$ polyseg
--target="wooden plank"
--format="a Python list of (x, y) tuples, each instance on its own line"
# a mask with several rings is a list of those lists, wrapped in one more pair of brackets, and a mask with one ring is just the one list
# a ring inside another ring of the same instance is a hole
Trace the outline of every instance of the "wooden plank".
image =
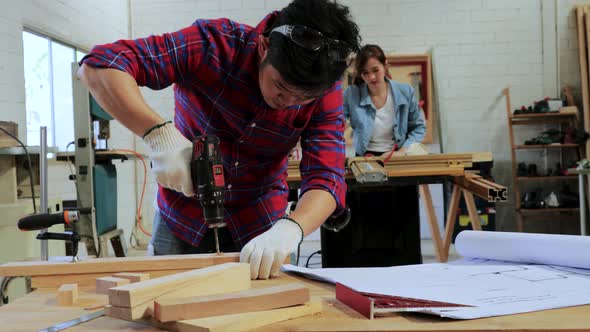
[(155, 318), (162, 322), (168, 322), (207, 317), (274, 309), (298, 305), (308, 302), (310, 299), (309, 289), (299, 283), (293, 283), (289, 284), (263, 288), (251, 289), (238, 292), (206, 296), (195, 297), (180, 299), (170, 299), (156, 300), (154, 306)]
[[(85, 274), (57, 275), (49, 275), (35, 276), (31, 277), (31, 288), (57, 287), (64, 283), (76, 283), (80, 286), (95, 286), (95, 279), (101, 277), (111, 276), (111, 273), (89, 273)], [(150, 271), (146, 271), (140, 272), (147, 274), (149, 279), (151, 279), (186, 271), (191, 269), (184, 269), (180, 270), (172, 270)]]
[[(114, 306), (125, 307), (132, 307), (146, 302), (168, 293), (172, 292), (192, 284), (201, 283), (209, 279), (222, 279), (226, 274), (230, 276), (229, 281), (233, 280), (236, 284), (245, 282), (249, 285), (250, 281), (249, 274), (249, 264), (243, 263), (227, 263), (219, 265), (189, 271), (136, 283), (114, 288), (109, 291), (109, 303)], [(248, 274), (247, 283), (243, 277), (245, 274)]]
[(414, 176), (432, 176), (441, 175), (458, 176), (464, 174), (464, 169), (460, 167), (450, 167), (428, 168), (416, 168), (400, 169), (388, 169), (388, 175), (391, 177)]
[(101, 277), (96, 279), (96, 293), (101, 294), (107, 294), (109, 293), (109, 289), (129, 284), (130, 283), (129, 279), (118, 278), (112, 277)]
[(77, 302), (78, 298), (78, 284), (64, 284), (59, 287), (57, 294), (57, 301), (59, 306), (71, 306)]
[(196, 269), (231, 262), (239, 262), (239, 253), (224, 253), (220, 255), (213, 253), (211, 254), (175, 255), (159, 256), (121, 257), (97, 258), (89, 259), (78, 262), (50, 261), (31, 261), (7, 263), (0, 265), (0, 276), (26, 276), (49, 275), (61, 275), (95, 273), (118, 273), (122, 271), (133, 272), (144, 271), (178, 270)]
[[(193, 278), (191, 282), (180, 286), (169, 292), (149, 299), (143, 303), (131, 307), (113, 306), (109, 306), (109, 315), (116, 318), (133, 321), (143, 318), (152, 317), (154, 312), (154, 300), (176, 299), (180, 299), (188, 297), (201, 296), (241, 291), (250, 288), (251, 284), (248, 264), (228, 263), (233, 265), (222, 269), (218, 269), (212, 273), (202, 273), (202, 278)], [(152, 279), (151, 281), (158, 279)]]
[(247, 331), (263, 327), (272, 324), (300, 317), (312, 315), (320, 313), (322, 309), (321, 302), (317, 301), (313, 301), (302, 305), (278, 309), (219, 316), (179, 321), (176, 324), (177, 330), (181, 332), (211, 332), (232, 331), (236, 332)]
[(141, 273), (121, 272), (123, 273), (118, 273), (113, 275), (113, 277), (118, 278), (128, 279), (131, 283), (139, 282), (149, 280), (151, 276), (147, 273)]

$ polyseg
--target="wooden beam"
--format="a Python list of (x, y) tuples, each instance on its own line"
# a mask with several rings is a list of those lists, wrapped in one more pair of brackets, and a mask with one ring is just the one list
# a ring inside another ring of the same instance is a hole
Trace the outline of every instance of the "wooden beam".
[[(228, 263), (189, 271), (136, 283), (114, 288), (109, 291), (109, 303), (114, 306), (125, 307), (132, 307), (154, 299), (160, 296), (185, 288), (189, 289), (193, 285), (203, 284), (207, 280), (225, 279), (224, 276), (229, 275), (229, 282), (233, 282), (241, 284), (246, 283), (249, 288), (250, 283), (249, 272), (249, 264), (243, 263)], [(247, 274), (248, 278), (243, 277)]]
[(101, 294), (108, 294), (110, 288), (126, 285), (130, 283), (129, 279), (120, 278), (112, 277), (102, 277), (100, 278), (96, 278), (96, 293)]
[(113, 277), (127, 279), (132, 283), (138, 282), (145, 281), (150, 279), (150, 275), (147, 273), (139, 273), (121, 272), (123, 273), (118, 273), (113, 275)]
[(182, 320), (239, 313), (274, 309), (292, 306), (302, 304), (310, 300), (310, 296), (308, 288), (298, 283), (290, 283), (292, 284), (282, 285), (264, 288), (250, 289), (239, 292), (180, 299), (172, 299), (156, 300), (154, 306), (156, 319), (162, 322), (178, 321)]
[[(95, 286), (95, 279), (101, 277), (111, 276), (113, 273), (88, 273), (84, 274), (58, 275), (49, 275), (35, 276), (31, 277), (31, 288), (53, 288), (58, 287), (62, 284), (67, 283), (76, 283), (80, 286)], [(184, 269), (180, 270), (171, 270), (149, 271), (141, 272), (148, 275), (148, 279), (151, 279), (173, 274), (187, 271), (193, 269)]]
[(322, 311), (321, 303), (317, 300), (312, 302), (296, 306), (278, 309), (219, 316), (179, 321), (176, 324), (176, 330), (182, 332), (212, 332), (231, 331), (236, 332), (247, 331), (264, 327), (264, 326), (304, 316), (316, 314)]
[[(206, 268), (196, 271), (201, 271), (201, 275), (192, 279), (188, 284), (180, 285), (170, 292), (164, 293), (155, 297), (148, 296), (143, 298), (144, 302), (132, 307), (110, 306), (107, 315), (115, 318), (132, 321), (144, 318), (152, 317), (154, 312), (154, 300), (179, 299), (188, 297), (201, 296), (240, 291), (247, 289), (251, 286), (249, 264), (229, 263), (211, 268)], [(156, 293), (160, 293), (163, 287), (156, 287), (152, 284), (148, 284), (148, 290), (153, 288)], [(151, 282), (158, 279), (152, 279), (148, 281)], [(215, 267), (215, 271), (210, 271)], [(178, 280), (174, 280), (176, 285)], [(208, 272), (200, 270), (209, 270)], [(147, 281), (141, 283), (149, 283)]]
[(224, 253), (220, 255), (214, 253), (212, 254), (174, 255), (160, 256), (120, 257), (99, 258), (83, 260), (79, 262), (49, 261), (37, 261), (17, 262), (7, 263), (0, 265), (0, 276), (27, 276), (50, 275), (63, 275), (93, 273), (118, 273), (122, 271), (133, 272), (157, 271), (158, 270), (179, 270), (196, 269), (231, 262), (239, 262), (239, 253)]
[(59, 306), (71, 306), (77, 302), (78, 298), (78, 284), (64, 284), (59, 287), (57, 295), (57, 301)]

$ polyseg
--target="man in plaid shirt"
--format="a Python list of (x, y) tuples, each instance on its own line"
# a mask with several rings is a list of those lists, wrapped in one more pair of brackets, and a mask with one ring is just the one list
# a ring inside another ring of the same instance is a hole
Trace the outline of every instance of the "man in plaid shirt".
[[(225, 176), (225, 221), (228, 229), (220, 233), (223, 251), (241, 251), (240, 260), (250, 263), (252, 279), (275, 276), (289, 253), (298, 247), (304, 236), (315, 231), (329, 216), (343, 209), (346, 190), (344, 178), (345, 148), (343, 133), (345, 124), (340, 78), (347, 66), (346, 60), (351, 52), (358, 50), (360, 40), (358, 28), (351, 19), (348, 8), (329, 0), (295, 0), (280, 11), (267, 15), (255, 28), (226, 19), (198, 20), (190, 26), (177, 32), (97, 46), (82, 60), (79, 76), (102, 107), (126, 127), (142, 138), (149, 148), (153, 171), (159, 184), (158, 209), (154, 221), (152, 244), (156, 255), (208, 252), (212, 251), (212, 235), (203, 219), (203, 212), (194, 192), (189, 167), (192, 151), (192, 140), (199, 135), (214, 135), (220, 138), (220, 147)], [(302, 148), (301, 173), (301, 195), (295, 210), (286, 216), (288, 189), (286, 180), (288, 154), (301, 137)], [(174, 123), (165, 120), (144, 101), (138, 86), (162, 89), (174, 84), (175, 108)]]

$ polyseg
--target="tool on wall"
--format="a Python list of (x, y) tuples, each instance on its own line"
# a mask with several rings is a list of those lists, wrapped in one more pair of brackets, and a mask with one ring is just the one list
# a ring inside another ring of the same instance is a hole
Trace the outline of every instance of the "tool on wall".
[(57, 213), (42, 213), (29, 215), (22, 218), (18, 221), (18, 228), (23, 231), (43, 230), (58, 224), (66, 224), (71, 226), (72, 230), (63, 233), (43, 232), (39, 233), (36, 238), (40, 240), (60, 240), (72, 242), (72, 261), (77, 262), (78, 246), (81, 238), (78, 229), (78, 222), (80, 219), (80, 214), (86, 214), (90, 213), (89, 207), (76, 210), (67, 210)]
[(204, 219), (210, 228), (213, 228), (217, 255), (221, 253), (219, 245), (218, 228), (227, 226), (224, 221), (224, 176), (219, 147), (219, 137), (212, 135), (203, 135), (195, 138), (193, 142), (193, 153), (191, 161), (191, 176), (195, 192), (202, 206)]

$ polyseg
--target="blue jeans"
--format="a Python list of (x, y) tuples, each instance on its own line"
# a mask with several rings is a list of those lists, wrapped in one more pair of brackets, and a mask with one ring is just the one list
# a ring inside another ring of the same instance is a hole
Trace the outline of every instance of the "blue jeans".
[[(216, 251), (214, 233), (212, 229), (208, 229), (201, 241), (199, 246), (195, 247), (177, 237), (171, 232), (166, 223), (161, 217), (160, 213), (156, 211), (154, 218), (151, 242), (154, 248), (154, 255), (194, 254), (201, 253), (213, 253)], [(228, 227), (218, 228), (220, 247), (221, 252), (235, 252), (239, 251), (237, 247), (234, 243), (229, 233)]]

